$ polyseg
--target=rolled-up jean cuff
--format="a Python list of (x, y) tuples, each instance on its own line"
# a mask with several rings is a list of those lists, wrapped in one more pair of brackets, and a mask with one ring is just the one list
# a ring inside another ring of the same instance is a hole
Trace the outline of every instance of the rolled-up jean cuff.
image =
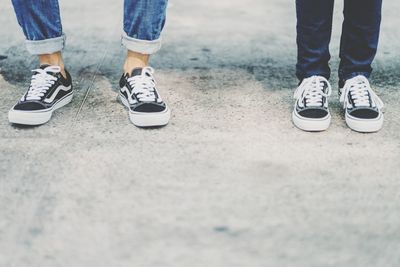
[(65, 45), (66, 36), (63, 34), (62, 36), (54, 38), (42, 40), (33, 41), (31, 40), (26, 40), (26, 45), (28, 52), (32, 54), (32, 55), (36, 55), (49, 54), (57, 52), (62, 51)]
[(137, 39), (130, 37), (124, 32), (122, 35), (121, 41), (122, 45), (128, 49), (128, 50), (139, 53), (149, 55), (153, 54), (160, 50), (161, 46), (161, 38), (152, 41), (144, 40)]

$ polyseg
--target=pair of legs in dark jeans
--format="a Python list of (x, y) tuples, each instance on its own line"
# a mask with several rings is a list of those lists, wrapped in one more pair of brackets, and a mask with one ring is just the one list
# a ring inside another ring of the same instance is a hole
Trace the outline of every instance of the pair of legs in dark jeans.
[[(371, 66), (377, 51), (379, 37), (381, 18), (382, 0), (344, 0), (344, 18), (340, 48), (339, 85), (342, 94), (341, 99), (346, 110), (346, 120), (350, 128), (363, 132), (370, 132), (379, 130), (382, 126), (383, 118), (380, 109), (383, 104), (371, 89), (367, 80), (372, 72)], [(329, 46), (331, 38), (334, 4), (334, 0), (296, 0), (297, 18), (297, 30), (298, 60), (296, 68), (296, 73), (301, 83), (295, 97), (299, 100), (293, 114), (293, 119), (296, 125), (303, 130), (318, 131), (327, 129), (330, 123), (330, 116), (326, 99), (330, 95), (331, 87), (328, 81), (331, 74), (329, 63), (330, 57)]]

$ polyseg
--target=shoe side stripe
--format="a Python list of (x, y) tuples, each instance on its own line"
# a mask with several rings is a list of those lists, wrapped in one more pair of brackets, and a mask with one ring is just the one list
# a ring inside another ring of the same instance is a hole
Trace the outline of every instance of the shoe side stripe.
[(62, 85), (58, 86), (57, 88), (51, 96), (52, 97), (44, 99), (44, 102), (47, 103), (52, 103), (55, 99), (58, 94), (61, 90), (63, 91), (67, 91), (71, 90), (71, 86), (66, 87)]

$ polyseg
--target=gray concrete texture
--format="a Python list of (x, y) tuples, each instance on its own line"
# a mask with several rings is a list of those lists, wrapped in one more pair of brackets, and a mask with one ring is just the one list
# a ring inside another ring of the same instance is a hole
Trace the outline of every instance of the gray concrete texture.
[[(294, 76), (295, 52), (295, 11), (294, 0), (239, 0), (201, 1), (171, 0), (163, 48), (152, 60), (161, 92), (174, 111), (170, 125), (161, 129), (141, 130), (129, 123), (127, 111), (116, 102), (116, 90), (124, 53), (119, 44), (123, 1), (61, 1), (64, 29), (69, 38), (65, 54), (67, 64), (74, 78), (75, 98), (73, 103), (56, 113), (50, 123), (40, 127), (13, 127), (7, 122), (7, 111), (26, 89), (31, 69), (36, 67), (36, 59), (28, 55), (23, 45), (23, 36), (16, 22), (10, 1), (0, 0), (0, 54), (7, 57), (0, 60), (0, 266), (65, 267), (95, 266), (174, 267), (400, 267), (400, 203), (399, 199), (400, 143), (400, 86), (399, 0), (385, 0), (381, 43), (372, 81), (376, 90), (387, 105), (384, 130), (376, 134), (358, 134), (345, 127), (336, 91), (332, 99), (333, 126), (324, 133), (306, 133), (298, 130), (291, 124), (292, 94), (297, 82)], [(337, 1), (332, 46), (332, 68), (337, 72), (342, 1)], [(336, 86), (337, 78), (333, 74), (332, 83)]]

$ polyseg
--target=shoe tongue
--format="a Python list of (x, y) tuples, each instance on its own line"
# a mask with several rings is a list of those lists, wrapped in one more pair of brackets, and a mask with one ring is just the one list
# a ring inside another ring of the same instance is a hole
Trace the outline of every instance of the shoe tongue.
[[(49, 64), (43, 64), (39, 66), (39, 69), (45, 70), (47, 68), (53, 66)], [(45, 72), (48, 74), (56, 77), (58, 73), (57, 73), (50, 71)], [(36, 75), (38, 72), (35, 72)]]
[(137, 68), (133, 69), (131, 73), (131, 77), (138, 76), (142, 75), (143, 69), (144, 68)]
[[(42, 65), (40, 65), (38, 69), (40, 69), (44, 70), (51, 65), (45, 64)], [(35, 75), (40, 73), (37, 71), (33, 71), (34, 76)]]
[(327, 86), (328, 88), (328, 85), (326, 81), (322, 81), (324, 88), (324, 90)]
[(39, 68), (43, 70), (52, 65), (47, 64), (43, 64), (42, 66), (41, 64)]

